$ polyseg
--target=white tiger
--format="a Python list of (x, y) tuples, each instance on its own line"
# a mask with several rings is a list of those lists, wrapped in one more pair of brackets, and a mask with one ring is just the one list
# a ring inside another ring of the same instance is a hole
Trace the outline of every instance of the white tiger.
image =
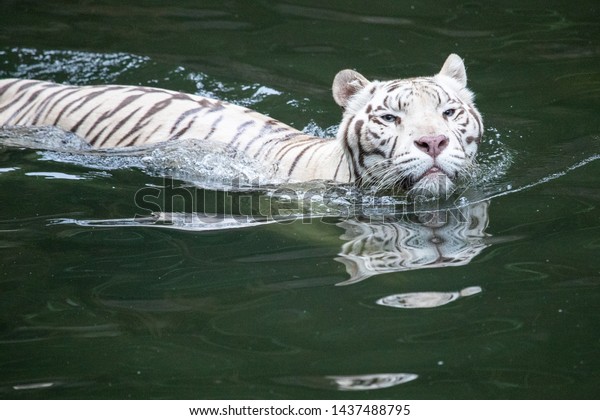
[(133, 86), (69, 86), (40, 81), (13, 79), (0, 80), (0, 126), (54, 126), (77, 135), (96, 148), (119, 148), (185, 138), (216, 141), (255, 160), (275, 166), (277, 178), (291, 182), (317, 180), (328, 180), (345, 183), (352, 183), (377, 190), (396, 189), (443, 193), (452, 189), (455, 181), (468, 176), (475, 166), (475, 156), (483, 131), (482, 119), (473, 102), (473, 94), (466, 86), (467, 79), (464, 64), (459, 56), (450, 54), (438, 75), (388, 81), (369, 81), (355, 71), (343, 70), (336, 75), (333, 84), (333, 98), (345, 110), (336, 140), (314, 137), (252, 110), (218, 100), (156, 88)]

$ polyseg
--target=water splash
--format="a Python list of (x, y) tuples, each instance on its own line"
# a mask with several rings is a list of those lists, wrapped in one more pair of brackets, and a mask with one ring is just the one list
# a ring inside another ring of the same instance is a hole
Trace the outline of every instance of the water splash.
[(17, 63), (6, 67), (7, 71), (0, 73), (0, 77), (28, 78), (62, 82), (72, 84), (113, 83), (124, 75), (151, 63), (148, 57), (125, 53), (96, 53), (79, 51), (57, 50), (41, 50), (30, 48), (12, 48), (0, 51), (0, 56), (6, 64)]

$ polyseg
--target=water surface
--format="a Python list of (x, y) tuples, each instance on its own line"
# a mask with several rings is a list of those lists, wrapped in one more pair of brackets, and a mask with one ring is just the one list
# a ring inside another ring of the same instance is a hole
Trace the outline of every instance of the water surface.
[[(318, 185), (263, 189), (226, 188), (213, 182), (241, 167), (227, 160), (217, 161), (226, 174), (210, 172), (210, 165), (177, 166), (169, 153), (148, 157), (99, 155), (24, 148), (22, 141), (53, 141), (52, 133), (2, 133), (0, 158), (0, 396), (13, 399), (42, 398), (327, 398), (430, 399), (447, 398), (598, 398), (600, 273), (599, 153), (600, 149), (600, 12), (596, 2), (520, 2), (506, 0), (483, 5), (471, 2), (380, 2), (374, 4), (306, 1), (264, 2), (176, 2), (169, 5), (106, 1), (99, 4), (29, 1), (0, 4), (0, 77), (27, 77), (77, 84), (110, 83), (149, 85), (207, 95), (248, 106), (313, 134), (333, 135), (341, 115), (329, 92), (336, 71), (351, 67), (372, 78), (394, 78), (435, 73), (451, 51), (461, 54), (467, 64), (469, 79), (487, 127), (480, 158), (484, 172), (479, 183), (447, 201), (416, 207), (401, 198), (358, 196), (351, 190)], [(201, 150), (197, 159), (220, 159)]]

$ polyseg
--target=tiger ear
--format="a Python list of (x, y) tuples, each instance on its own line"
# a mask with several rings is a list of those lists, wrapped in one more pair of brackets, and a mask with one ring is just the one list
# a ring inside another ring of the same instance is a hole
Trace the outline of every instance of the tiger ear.
[(456, 54), (450, 54), (443, 65), (441, 71), (440, 69), (439, 75), (445, 76), (450, 78), (458, 82), (461, 88), (466, 87), (467, 83), (467, 78), (466, 71), (463, 60)]
[(349, 99), (370, 83), (366, 78), (356, 71), (346, 69), (341, 71), (335, 76), (332, 87), (333, 97), (337, 104), (346, 109)]

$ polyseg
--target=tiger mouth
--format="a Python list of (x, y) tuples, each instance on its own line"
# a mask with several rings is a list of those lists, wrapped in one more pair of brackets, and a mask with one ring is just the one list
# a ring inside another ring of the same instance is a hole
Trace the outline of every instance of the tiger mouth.
[(435, 165), (434, 165), (424, 173), (419, 179), (421, 179), (427, 176), (440, 174), (438, 173), (442, 172), (443, 173), (442, 169)]
[(451, 181), (455, 178), (448, 174), (438, 166), (434, 165), (420, 175), (407, 177), (401, 180), (396, 186), (405, 191), (410, 191), (416, 186), (420, 184), (422, 185), (427, 184), (431, 186), (440, 182), (444, 177)]
[(421, 174), (414, 174), (398, 179), (394, 185), (390, 185), (383, 190), (389, 190), (397, 193), (404, 192), (409, 192), (417, 189), (434, 190), (439, 190), (441, 184), (453, 184), (455, 176), (448, 173), (438, 166), (434, 164)]
[(454, 176), (453, 175), (446, 172), (442, 169), (436, 165), (432, 165), (430, 168), (421, 175), (415, 179), (414, 183), (417, 183), (422, 180), (429, 177), (435, 177), (444, 176), (451, 180), (453, 180)]
[(454, 183), (454, 176), (449, 174), (437, 165), (433, 165), (420, 175), (408, 180), (404, 183), (405, 190), (411, 193), (416, 193), (436, 196), (441, 195), (449, 190)]

